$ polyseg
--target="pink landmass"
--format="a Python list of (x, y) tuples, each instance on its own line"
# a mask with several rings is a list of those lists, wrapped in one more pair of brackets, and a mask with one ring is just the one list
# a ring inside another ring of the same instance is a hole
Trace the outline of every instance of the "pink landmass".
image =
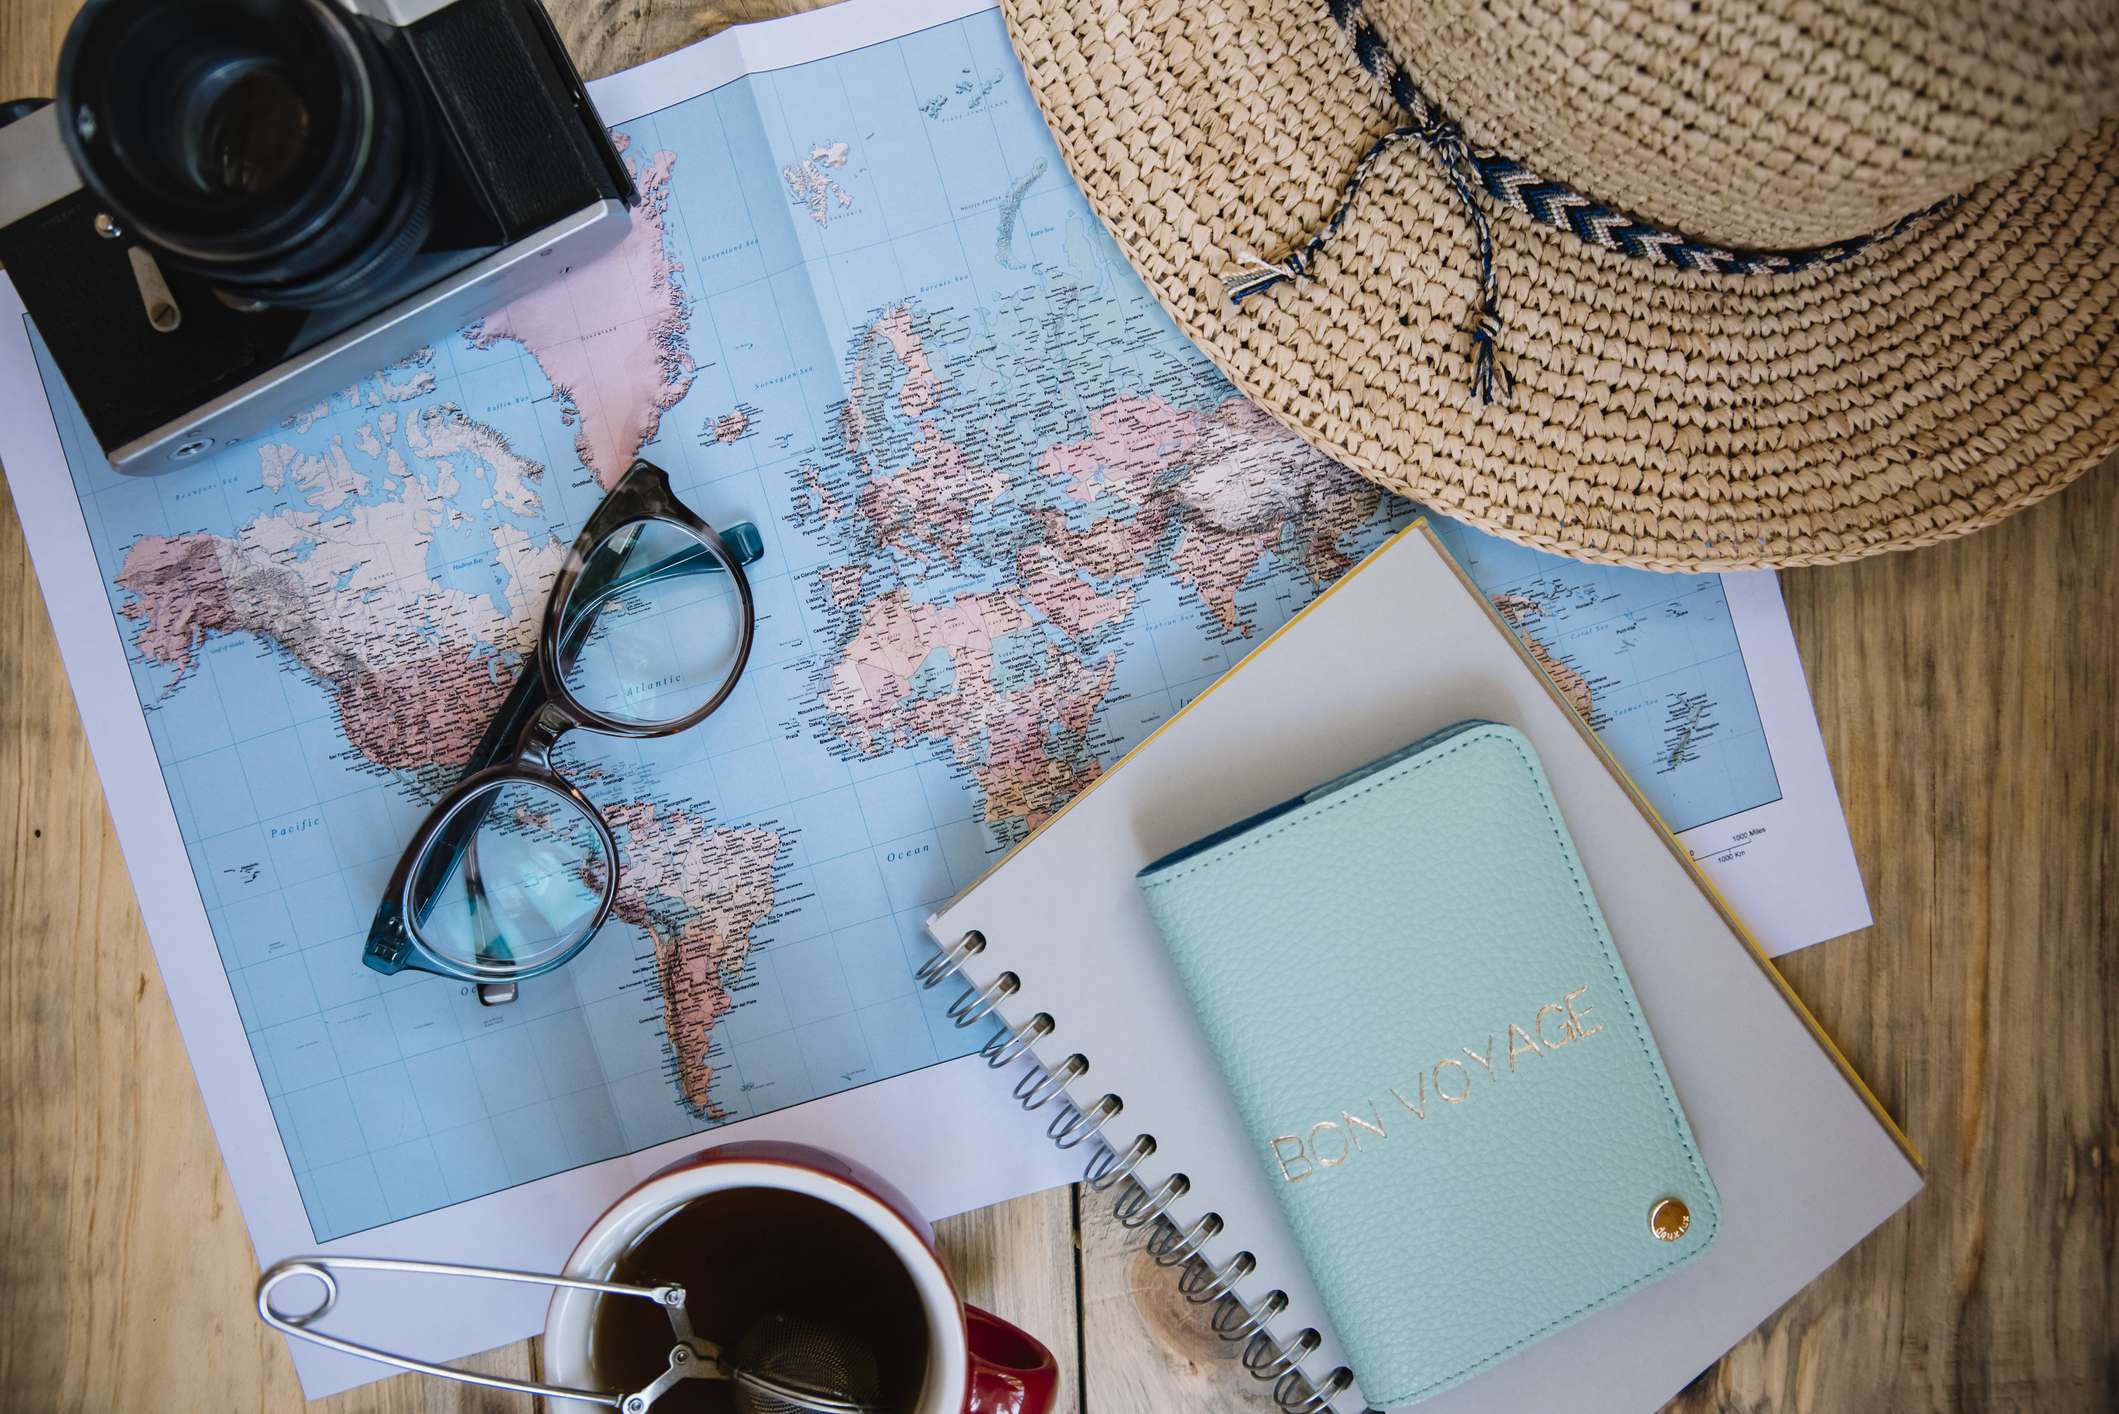
[[(900, 305), (885, 312), (856, 337), (851, 358), (847, 400), (840, 414), (839, 431), (843, 450), (850, 460), (861, 451), (868, 434), (865, 411), (869, 398), (868, 380), (877, 369), (893, 380), (901, 369), (904, 381), (899, 390), (899, 407), (908, 417), (921, 418), (940, 402), (940, 386), (909, 309)], [(893, 367), (874, 360), (879, 344), (891, 350)]]
[(1185, 460), (1197, 436), (1198, 418), (1157, 398), (1122, 397), (1093, 411), (1086, 439), (1053, 447), (1040, 458), (1038, 472), (1047, 479), (1059, 483), (1070, 498), (1087, 505), (1110, 493), (1136, 505), (1151, 498), (1164, 471)]
[(901, 306), (891, 310), (872, 327), (872, 335), (886, 339), (906, 373), (900, 391), (900, 408), (907, 416), (917, 418), (932, 410), (939, 403), (939, 386), (923, 344), (915, 330), (910, 310)]
[(1045, 546), (1067, 564), (1105, 582), (1133, 580), (1147, 574), (1149, 558), (1168, 523), (1173, 504), (1166, 498), (1157, 498), (1126, 513), (1112, 514), (1092, 519), (1085, 528), (1075, 529), (1066, 517), (1052, 510), (1040, 514)]
[(913, 601), (907, 591), (899, 587), (869, 605), (861, 627), (836, 666), (826, 704), (851, 723), (894, 733), (896, 746), (912, 741), (912, 729), (895, 726), (889, 717), (908, 695), (909, 681), (938, 647), (949, 652), (954, 663), (961, 652), (972, 664), (989, 664), (993, 639), (1031, 627), (1033, 621), (1021, 604), (1007, 594), (967, 595), (936, 603)]
[(1381, 490), (1319, 453), (1243, 398), (1230, 398), (1204, 420), (1186, 472), (1172, 492), (1185, 526), (1174, 564), (1223, 628), (1248, 634), (1234, 598), (1260, 564), (1290, 534), (1299, 535), (1305, 568), (1313, 582), (1322, 586), (1337, 578), (1351, 562), (1338, 543), (1377, 512)]
[[(1172, 518), (1181, 521), (1181, 534), (1171, 564), (1226, 632), (1248, 634), (1235, 596), (1289, 532), (1300, 534), (1304, 567), (1314, 583), (1329, 583), (1351, 563), (1338, 542), (1375, 514), (1381, 492), (1320, 454), (1241, 398), (1231, 398), (1203, 417), (1153, 397), (1126, 397), (1092, 411), (1087, 437), (1046, 450), (1039, 463), (1040, 474), (1068, 500), (1098, 511), (1086, 524), (1056, 511), (1043, 512), (1044, 543), (1061, 560), (1106, 585), (1142, 577)], [(1053, 621), (1094, 627), (1102, 618), (1081, 616), (1080, 591), (1052, 580), (1050, 566), (1026, 561), (1020, 567), (1035, 603), (1061, 605)]]
[(976, 463), (929, 422), (922, 421), (910, 464), (888, 475), (876, 477), (863, 487), (857, 503), (869, 520), (882, 547), (902, 549), (922, 562), (936, 556), (953, 565), (970, 530), (975, 510), (998, 496), (1007, 486), (1004, 477)]
[(717, 442), (725, 444), (737, 441), (748, 432), (750, 425), (750, 418), (747, 412), (739, 408), (721, 416), (714, 424), (714, 434)]
[(469, 759), (486, 726), (512, 686), (512, 679), (485, 672), (465, 672), (469, 652), (461, 647), (385, 663), (381, 666), (351, 674), (333, 684), (335, 704), (350, 743), (366, 758), (387, 768), (410, 771), (439, 763), (460, 763)]
[(142, 538), (128, 549), (116, 580), (131, 596), (120, 612), (139, 625), (132, 644), (142, 658), (175, 666), (180, 683), (209, 633), (250, 633), (285, 652), (331, 694), (347, 742), (367, 763), (401, 772), (462, 765), (511, 682), (511, 667), (530, 646), (542, 600), (567, 547), (550, 537), (537, 544), (511, 524), (493, 528), (493, 553), (508, 572), (508, 600), (444, 587), (427, 576), (424, 557), (458, 473), (480, 475), (537, 505), (527, 481), (535, 467), (516, 458), (497, 433), (440, 407), (404, 424), (389, 414), (360, 429), (363, 450), (385, 462), (401, 488), (395, 499), (347, 505), (345, 491), (354, 471), (338, 441), (312, 457), (269, 443), (261, 452), (261, 471), (305, 494), (306, 504), (256, 518), (232, 538), (202, 534)]
[(629, 153), (626, 159), (641, 194), (629, 233), (619, 247), (502, 309), (471, 332), (472, 343), (483, 349), (504, 340), (520, 343), (537, 362), (576, 426), (576, 453), (604, 486), (613, 486), (658, 428), (662, 415), (689, 392), (696, 367), (687, 345), (688, 302), (677, 278), (683, 267), (672, 258), (664, 227), (676, 154), (664, 150), (644, 165)]
[(235, 619), (220, 553), (221, 540), (201, 534), (168, 538), (146, 536), (132, 546), (116, 579), (119, 586), (134, 597), (121, 608), (122, 616), (142, 623), (133, 645), (145, 657), (177, 668), (179, 681), (194, 665), (196, 649), (209, 632), (228, 632)]
[(653, 944), (662, 998), (664, 1030), (674, 1052), (680, 1093), (694, 1111), (720, 1119), (726, 1113), (710, 1099), (712, 1029), (732, 1005), (727, 983), (744, 966), (754, 930), (772, 910), (776, 892), (774, 868), (781, 844), (780, 834), (764, 829), (715, 827), (685, 809), (657, 810), (651, 802), (635, 801), (604, 809), (605, 817), (623, 841), (624, 856), (614, 913), (648, 934)]
[[(1022, 550), (1017, 559), (1018, 585), (1030, 604), (1074, 639), (1129, 613), (1135, 597), (1126, 583), (1146, 575), (1149, 557), (1167, 524), (1171, 503), (1157, 484), (1181, 463), (1195, 439), (1196, 418), (1157, 398), (1122, 398), (1092, 412), (1087, 437), (1048, 449), (1038, 461), (1039, 474), (1062, 487), (1067, 498), (1097, 510), (1082, 524), (1055, 509), (1037, 513), (1044, 542)], [(925, 424), (913, 465), (893, 475), (872, 480), (863, 490), (859, 504), (885, 546), (922, 537), (952, 563), (970, 528), (972, 508), (993, 500), (1006, 488), (1003, 478), (978, 468)]]
[(1182, 581), (1189, 583), (1223, 630), (1248, 637), (1252, 628), (1242, 617), (1235, 597), (1271, 549), (1273, 541), (1266, 536), (1247, 536), (1222, 530), (1189, 530), (1178, 546), (1173, 559), (1173, 570)]
[(1503, 594), (1492, 599), (1494, 607), (1518, 634), (1533, 658), (1552, 680), (1578, 714), (1586, 720), (1592, 715), (1594, 696), (1590, 683), (1575, 669), (1553, 656), (1546, 644), (1528, 628), (1544, 616), (1542, 609), (1535, 600), (1515, 594)]
[(1017, 580), (1026, 597), (1044, 616), (1077, 640), (1105, 624), (1125, 617), (1131, 610), (1136, 596), (1130, 587), (1106, 593), (1071, 570), (1050, 545), (1032, 545), (1018, 555)]
[(824, 589), (827, 601), (833, 608), (842, 608), (857, 601), (866, 578), (866, 566), (859, 561), (825, 566), (817, 571), (818, 578)]
[(988, 821), (1020, 823), (1033, 831), (1092, 783), (1101, 770), (1093, 753), (1083, 749), (1060, 755), (1050, 749), (1050, 730), (1055, 724), (1077, 743), (1084, 740), (1115, 676), (1116, 656), (1109, 653), (1094, 665), (1080, 665), (1072, 655), (1061, 656), (1062, 670), (1050, 679), (1040, 679), (1018, 700), (999, 703), (985, 724), (986, 756), (971, 770), (985, 797)]
[[(1041, 534), (1014, 551), (1014, 584), (1001, 590), (917, 603), (901, 588), (866, 603), (823, 687), (820, 703), (849, 748), (867, 756), (922, 740), (940, 741), (981, 790), (989, 823), (1034, 828), (1094, 778), (1098, 768), (1087, 738), (1113, 681), (1115, 659), (1098, 648), (1111, 625), (1133, 612), (1141, 583), (1160, 562), (1193, 590), (1226, 633), (1250, 632), (1236, 598), (1263, 561), (1293, 536), (1305, 570), (1322, 584), (1348, 565), (1338, 542), (1376, 513), (1381, 492), (1327, 460), (1238, 397), (1202, 415), (1155, 396), (1121, 396), (1091, 410), (1083, 437), (1042, 451), (1035, 474), (1054, 499), (1024, 509)], [(1010, 481), (951, 441), (929, 417), (942, 395), (914, 313), (894, 307), (856, 338), (838, 431), (856, 509), (875, 549), (954, 567), (970, 541), (980, 510), (1007, 495)], [(842, 570), (819, 575), (817, 605), (831, 611), (860, 603), (864, 579)], [(802, 482), (820, 523), (843, 516), (847, 498), (806, 465)], [(891, 388), (911, 431), (877, 425)], [(908, 434), (912, 455), (889, 473), (869, 473), (870, 456), (901, 458)]]
[[(955, 566), (978, 509), (996, 499), (1008, 486), (1004, 475), (978, 463), (925, 416), (941, 401), (938, 381), (910, 311), (901, 307), (886, 311), (857, 336), (850, 366), (848, 399), (840, 411), (838, 431), (845, 460), (865, 468), (861, 451), (871, 432), (864, 409), (902, 373), (897, 405), (912, 423), (911, 457), (904, 466), (864, 481), (854, 498), (872, 528), (879, 548), (901, 550), (922, 562), (938, 559)], [(827, 486), (814, 465), (805, 463), (800, 471), (818, 514), (827, 525), (844, 513), (844, 501)], [(883, 378), (881, 387), (871, 387), (870, 379)]]
[[(988, 821), (1034, 829), (1096, 777), (1096, 759), (1082, 744), (1113, 680), (1115, 655), (1093, 662), (1046, 644), (1027, 603), (1012, 590), (964, 595), (938, 603), (915, 602), (901, 588), (872, 601), (833, 669), (823, 697), (843, 739), (864, 755), (923, 739), (943, 740), (982, 791)], [(1005, 670), (995, 657), (996, 640), (1017, 634), (1048, 651), (1032, 671)], [(938, 652), (946, 658), (950, 681), (942, 690), (915, 693), (912, 680)]]

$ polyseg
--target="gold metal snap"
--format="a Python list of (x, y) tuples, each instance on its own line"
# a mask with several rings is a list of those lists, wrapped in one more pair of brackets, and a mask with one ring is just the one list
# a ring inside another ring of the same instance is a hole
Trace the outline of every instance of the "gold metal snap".
[(1657, 1239), (1665, 1242), (1676, 1241), (1688, 1231), (1690, 1223), (1689, 1209), (1683, 1201), (1675, 1197), (1664, 1197), (1654, 1204), (1649, 1217), (1650, 1230)]

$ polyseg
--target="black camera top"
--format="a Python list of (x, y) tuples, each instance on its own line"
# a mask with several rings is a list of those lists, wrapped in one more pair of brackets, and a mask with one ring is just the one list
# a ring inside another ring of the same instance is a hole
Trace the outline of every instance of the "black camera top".
[(17, 120), (0, 126), (0, 256), (99, 442), (121, 470), (160, 470), (231, 438), (255, 434), (621, 239), (635, 188), (538, 0), (87, 0), (63, 46), (52, 106), (16, 105)]

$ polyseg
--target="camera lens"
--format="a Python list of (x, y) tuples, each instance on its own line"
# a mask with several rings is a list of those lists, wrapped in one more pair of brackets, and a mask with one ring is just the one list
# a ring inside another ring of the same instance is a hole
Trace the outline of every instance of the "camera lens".
[(267, 195), (296, 170), (308, 139), (310, 116), (293, 84), (277, 65), (253, 60), (229, 63), (184, 93), (184, 109), (172, 130), (191, 138), (171, 155), (185, 163), (195, 188), (208, 194)]
[(432, 136), (419, 90), (364, 21), (326, 0), (92, 0), (74, 21), (61, 57), (58, 85), (61, 133), (86, 185), (134, 232), (233, 296), (279, 306), (326, 308), (369, 293), (416, 252), (430, 225), (435, 179)]

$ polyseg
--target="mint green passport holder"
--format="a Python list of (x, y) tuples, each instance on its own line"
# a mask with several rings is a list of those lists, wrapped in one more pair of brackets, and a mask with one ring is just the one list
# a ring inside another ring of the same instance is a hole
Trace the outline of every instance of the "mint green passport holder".
[(1720, 1205), (1534, 752), (1521, 732), (1489, 722), (1465, 722), (1156, 862), (1139, 875), (1146, 898), (1367, 1400), (1380, 1407), (1408, 1404), (1457, 1383), (1698, 1255), (1715, 1237)]

